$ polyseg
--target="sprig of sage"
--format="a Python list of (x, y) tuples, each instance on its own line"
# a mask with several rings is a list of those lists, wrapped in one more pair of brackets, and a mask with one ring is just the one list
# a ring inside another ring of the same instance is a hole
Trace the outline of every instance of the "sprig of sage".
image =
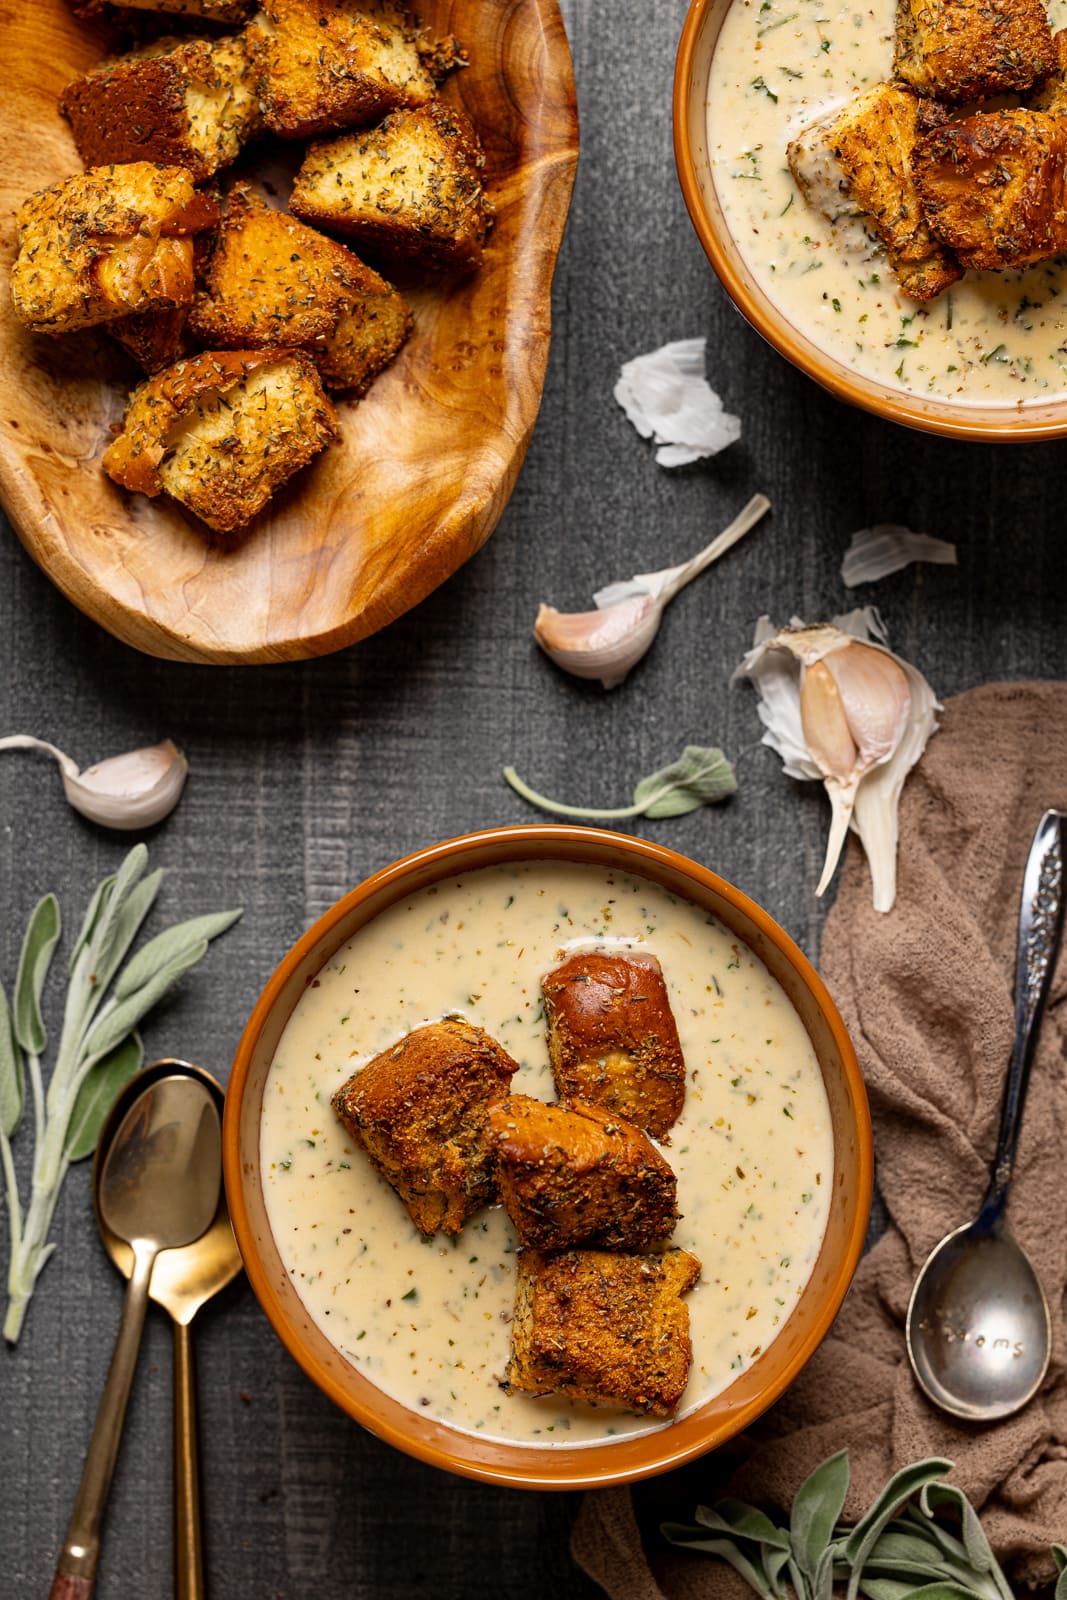
[[(92, 1154), (115, 1096), (144, 1061), (138, 1024), (176, 980), (202, 958), (210, 942), (242, 915), (238, 909), (197, 917), (169, 929), (147, 942), (123, 965), (161, 887), (162, 871), (146, 874), (147, 850), (141, 843), (128, 853), (117, 872), (102, 880), (92, 896), (68, 962), (68, 983), (60, 1038), (46, 1093), (42, 1061), (48, 1040), (41, 999), (63, 924), (55, 895), (44, 895), (32, 912), (24, 935), (11, 1006), (0, 985), (0, 1147), (9, 1218), (8, 1306), (2, 1334), (11, 1344), (17, 1341), (36, 1281), (55, 1246), (47, 1240), (56, 1204), (69, 1165)], [(28, 1083), (33, 1108), (35, 1141), (30, 1201), (22, 1208), (10, 1143), (23, 1118)]]
[(718, 803), (737, 791), (737, 783), (734, 768), (720, 748), (688, 745), (676, 761), (640, 780), (633, 790), (633, 803), (622, 808), (598, 809), (573, 806), (550, 799), (531, 789), (510, 765), (502, 770), (505, 780), (527, 802), (551, 814), (587, 820), (621, 820), (639, 817), (664, 818), (684, 815), (705, 805)]
[[(954, 1464), (941, 1458), (923, 1459), (895, 1473), (857, 1524), (849, 1529), (839, 1521), (849, 1483), (848, 1451), (843, 1449), (819, 1465), (795, 1494), (788, 1528), (778, 1527), (762, 1510), (727, 1498), (712, 1507), (697, 1506), (694, 1524), (663, 1523), (660, 1530), (671, 1544), (727, 1561), (763, 1600), (787, 1600), (791, 1590), (799, 1600), (832, 1600), (836, 1585), (845, 1585), (846, 1600), (862, 1595), (869, 1600), (1013, 1600), (1013, 1592), (989, 1544), (973, 1506), (959, 1487), (941, 1481)], [(1053, 1600), (1067, 1600), (1067, 1546), (1056, 1543), (1050, 1548), (1058, 1576)]]

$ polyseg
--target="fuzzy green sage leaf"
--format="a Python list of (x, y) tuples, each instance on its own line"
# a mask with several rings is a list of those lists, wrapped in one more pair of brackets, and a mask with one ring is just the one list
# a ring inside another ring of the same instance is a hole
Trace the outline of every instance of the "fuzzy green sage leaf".
[(41, 995), (61, 928), (59, 907), (54, 895), (47, 895), (39, 901), (31, 915), (23, 941), (14, 994), (13, 1021), (15, 1037), (26, 1054), (41, 1055), (48, 1041), (41, 1013)]
[(633, 792), (633, 804), (619, 808), (599, 809), (573, 806), (550, 799), (531, 789), (510, 765), (502, 770), (504, 778), (515, 791), (532, 805), (552, 814), (594, 821), (623, 820), (639, 817), (664, 818), (683, 815), (704, 805), (718, 803), (737, 791), (737, 783), (733, 767), (718, 747), (687, 746), (678, 760), (639, 781)]
[(17, 1127), (21, 1118), (25, 1095), (25, 1078), (21, 1053), (14, 1036), (9, 1008), (4, 988), (0, 985), (0, 1131), (9, 1139)]
[(82, 1160), (94, 1153), (104, 1123), (118, 1093), (140, 1069), (144, 1058), (143, 1044), (139, 1034), (134, 1032), (96, 1065), (83, 1082), (75, 1103), (64, 1147), (65, 1158), (72, 1163)]
[(849, 1483), (848, 1451), (843, 1449), (819, 1465), (798, 1489), (793, 1502), (790, 1526), (790, 1536), (794, 1556), (801, 1570), (814, 1586), (817, 1570), (831, 1540), (843, 1506)]

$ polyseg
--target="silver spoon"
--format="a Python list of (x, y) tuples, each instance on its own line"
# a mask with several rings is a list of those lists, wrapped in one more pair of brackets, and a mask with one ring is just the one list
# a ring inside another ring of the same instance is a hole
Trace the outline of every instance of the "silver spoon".
[(134, 1261), (112, 1359), (65, 1542), (57, 1566), (49, 1600), (87, 1600), (93, 1591), (100, 1546), (100, 1530), (139, 1349), (153, 1266), (159, 1251), (189, 1244), (208, 1229), (218, 1207), (221, 1131), (217, 1105), (209, 1087), (198, 1078), (182, 1074), (155, 1079), (131, 1102), (102, 1160), (98, 1190), (100, 1214), (110, 1230), (132, 1248)]
[(1038, 825), (1025, 869), (1020, 915), (1015, 988), (1015, 1032), (1006, 1085), (998, 1144), (990, 1184), (977, 1220), (948, 1234), (933, 1250), (919, 1273), (907, 1312), (906, 1347), (918, 1384), (933, 1402), (952, 1415), (974, 1421), (990, 1421), (1013, 1414), (1034, 1397), (1046, 1373), (1051, 1349), (1051, 1320), (1045, 1295), (1028, 1257), (1006, 1228), (1004, 1214), (1036, 1039), (1052, 977), (1064, 919), (1065, 814), (1049, 810)]

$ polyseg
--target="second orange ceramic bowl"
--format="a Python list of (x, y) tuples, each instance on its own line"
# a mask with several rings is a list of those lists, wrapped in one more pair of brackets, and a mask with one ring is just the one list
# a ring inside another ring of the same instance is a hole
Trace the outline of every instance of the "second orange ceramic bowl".
[[(870, 1205), (873, 1165), (871, 1131), (866, 1095), (853, 1048), (828, 992), (803, 953), (764, 910), (716, 874), (666, 848), (624, 836), (581, 828), (532, 826), (489, 830), (427, 848), (375, 874), (332, 907), (289, 952), (269, 981), (242, 1035), (227, 1093), (224, 1133), (225, 1183), (233, 1226), (252, 1287), (281, 1340), (315, 1383), (348, 1414), (378, 1436), (426, 1462), (470, 1477), (517, 1487), (575, 1489), (636, 1480), (677, 1466), (723, 1443), (755, 1419), (791, 1382), (823, 1339), (846, 1291), (861, 1253)], [(307, 984), (354, 933), (394, 903), (443, 879), (484, 867), (536, 861), (578, 863), (643, 876), (715, 916), (759, 957), (792, 1001), (811, 1039), (830, 1103), (835, 1167), (828, 1226), (813, 1273), (777, 1338), (727, 1389), (670, 1425), (630, 1439), (571, 1447), (513, 1444), (479, 1437), (435, 1420), (382, 1392), (338, 1351), (312, 1321), (285, 1269), (268, 1223), (260, 1162), (260, 1117), (268, 1070), (283, 1030)]]
[(782, 355), (838, 398), (892, 421), (938, 434), (970, 440), (1024, 442), (1067, 436), (1067, 403), (1063, 399), (1039, 405), (965, 405), (948, 400), (911, 394), (868, 378), (833, 357), (796, 327), (763, 291), (739, 250), (716, 192), (708, 150), (707, 119), (709, 73), (724, 21), (734, 0), (691, 0), (677, 52), (673, 96), (674, 148), (680, 184), (695, 230), (721, 283), (745, 318)]

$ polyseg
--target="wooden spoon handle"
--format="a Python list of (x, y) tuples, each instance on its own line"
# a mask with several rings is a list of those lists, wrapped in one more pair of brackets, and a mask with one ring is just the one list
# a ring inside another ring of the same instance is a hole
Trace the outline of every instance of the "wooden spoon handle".
[(174, 1321), (174, 1459), (175, 1487), (175, 1600), (204, 1600), (205, 1592), (201, 1524), (195, 1369), (190, 1326)]

